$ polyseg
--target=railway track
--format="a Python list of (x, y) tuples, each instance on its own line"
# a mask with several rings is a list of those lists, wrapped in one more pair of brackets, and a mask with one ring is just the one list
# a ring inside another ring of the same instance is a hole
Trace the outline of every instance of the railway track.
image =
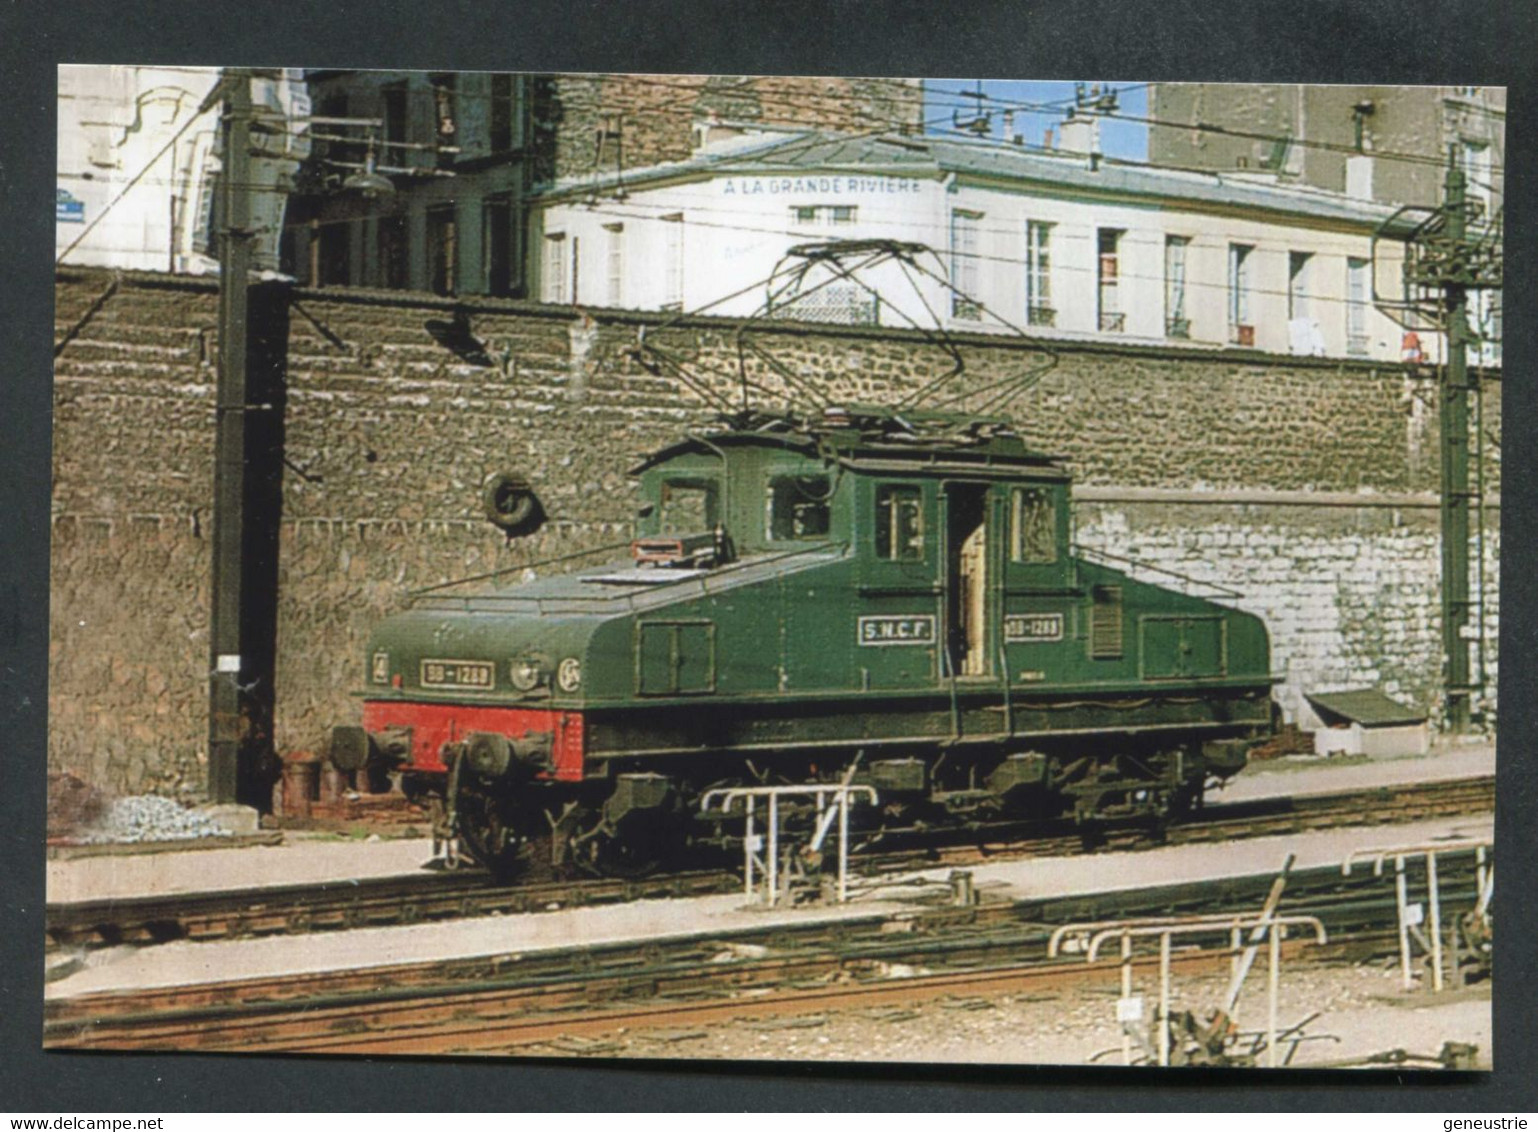
[[(480, 870), (451, 873), (436, 872), (235, 891), (47, 904), (45, 915), (49, 949), (228, 939), (410, 924), (480, 916), (522, 914), (573, 907), (715, 894), (734, 890), (741, 882), (728, 871), (701, 870), (633, 880), (581, 879), (498, 886)], [(1154, 844), (1190, 844), (1293, 833), (1351, 825), (1396, 824), (1432, 817), (1490, 812), (1495, 800), (1492, 775), (1357, 791), (1211, 805), (1158, 839), (1145, 829), (1108, 830), (1096, 850), (1130, 850)], [(1083, 836), (1074, 830), (1021, 838), (1017, 826), (972, 831), (973, 844), (870, 852), (861, 865), (865, 874), (879, 876), (920, 868), (1069, 854), (1083, 850)]]
[[(1258, 908), (1274, 878), (1263, 875), (969, 908), (943, 908), (738, 932), (448, 961), (52, 999), (46, 1005), (44, 1042), (51, 1048), (168, 1049), (357, 1053), (503, 1052), (616, 1031), (712, 1024), (735, 1019), (866, 1008), (1044, 990), (1085, 980), (1113, 982), (1116, 964), (1047, 960), (1046, 939), (1058, 924), (1117, 917), (1248, 911)], [(1345, 878), (1335, 866), (1293, 872), (1280, 911), (1320, 916), (1332, 934), (1327, 955), (1379, 950), (1393, 934), (1396, 915), (1392, 882), (1360, 872)], [(1442, 858), (1443, 907), (1454, 910), (1474, 902), (1473, 853), (1449, 853)], [(1221, 952), (1182, 954), (1177, 964), (1186, 968), (1227, 960)]]

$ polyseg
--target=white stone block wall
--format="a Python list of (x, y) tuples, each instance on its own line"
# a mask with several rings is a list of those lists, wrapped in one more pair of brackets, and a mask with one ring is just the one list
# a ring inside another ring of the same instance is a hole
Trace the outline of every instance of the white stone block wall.
[[(1441, 670), (1440, 559), (1437, 514), (1433, 509), (1397, 510), (1377, 507), (1312, 509), (1295, 505), (1199, 506), (1079, 504), (1077, 538), (1079, 545), (1134, 560), (1127, 572), (1156, 584), (1182, 586), (1159, 570), (1173, 571), (1205, 586), (1236, 590), (1242, 595), (1231, 603), (1264, 619), (1271, 635), (1273, 674), (1281, 679), (1275, 693), (1289, 721), (1296, 719), (1302, 694), (1375, 684), (1395, 699), (1439, 717), (1439, 675)], [(1492, 516), (1485, 539), (1485, 697), (1474, 705), (1493, 730), (1496, 707), (1499, 533)]]

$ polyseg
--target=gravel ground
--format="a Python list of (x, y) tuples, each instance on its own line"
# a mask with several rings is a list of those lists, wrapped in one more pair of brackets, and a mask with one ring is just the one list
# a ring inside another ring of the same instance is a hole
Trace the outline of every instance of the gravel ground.
[(88, 844), (156, 842), (232, 836), (230, 831), (206, 815), (185, 808), (171, 799), (153, 795), (139, 795), (119, 798), (111, 802), (91, 826), (77, 833), (74, 840)]
[[(1118, 987), (1111, 981), (1072, 992), (924, 1002), (908, 1007), (796, 1017), (755, 1019), (689, 1029), (615, 1034), (503, 1051), (525, 1055), (540, 1055), (798, 1061), (930, 1062), (996, 1064), (1087, 1064), (1098, 1051), (1111, 1051), (1095, 1063), (1120, 1066), (1120, 1030), (1114, 1018)], [(1400, 991), (1397, 967), (1376, 964), (1285, 970), (1281, 983), (1281, 1026), (1285, 1029), (1317, 1011), (1323, 1013), (1303, 1031), (1312, 1038), (1300, 1044), (1292, 1063), (1300, 1067), (1402, 1049), (1415, 1054), (1436, 1055), (1447, 1040), (1476, 1044), (1480, 1069), (1491, 1066), (1491, 997), (1488, 983), (1438, 995)], [(1204, 1017), (1225, 993), (1227, 978), (1205, 977), (1176, 978), (1174, 1010), (1189, 1009)], [(1262, 960), (1251, 975), (1239, 1005), (1240, 1030), (1248, 1032), (1266, 1023), (1265, 967)], [(1153, 1006), (1157, 995), (1157, 980), (1145, 978), (1137, 988)]]

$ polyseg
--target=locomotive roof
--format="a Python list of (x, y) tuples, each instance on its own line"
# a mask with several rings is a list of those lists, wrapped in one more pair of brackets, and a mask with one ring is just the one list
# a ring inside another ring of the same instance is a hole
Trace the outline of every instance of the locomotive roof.
[(411, 603), (416, 610), (486, 612), (528, 615), (543, 614), (612, 616), (617, 609), (645, 609), (665, 606), (680, 600), (756, 584), (785, 572), (835, 560), (850, 553), (847, 547), (836, 543), (820, 543), (804, 547), (747, 555), (727, 565), (706, 570), (665, 567), (638, 568), (628, 559), (564, 574), (553, 574), (532, 579), (489, 583), (470, 593), (423, 593)]
[(1018, 472), (1028, 468), (1035, 477), (1067, 479), (1067, 472), (1054, 457), (1028, 449), (1011, 424), (1003, 420), (933, 410), (909, 411), (854, 405), (830, 407), (817, 416), (788, 412), (747, 411), (724, 419), (722, 427), (683, 439), (648, 456), (630, 472), (635, 475), (687, 453), (734, 447), (776, 447), (831, 458), (856, 470), (948, 471), (993, 469)]

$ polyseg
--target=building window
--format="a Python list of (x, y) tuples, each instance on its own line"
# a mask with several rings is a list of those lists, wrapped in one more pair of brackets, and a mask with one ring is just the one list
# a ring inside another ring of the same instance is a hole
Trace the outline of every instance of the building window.
[(542, 279), (544, 301), (552, 303), (565, 303), (571, 300), (568, 293), (567, 272), (567, 240), (564, 233), (552, 233), (545, 236)]
[(437, 73), (429, 76), (434, 109), (434, 138), (437, 149), (437, 164), (440, 168), (452, 165), (457, 154), (458, 146), (457, 100), (456, 75), (452, 73)]
[[(193, 249), (203, 254), (217, 257), (219, 253), (220, 205), (219, 176), (215, 173), (206, 176), (198, 193), (198, 200), (193, 227)], [(312, 284), (318, 284), (318, 278), (312, 269)]]
[(322, 223), (318, 230), (318, 250), (315, 263), (315, 283), (320, 286), (348, 286), (351, 282), (350, 272), (351, 260), (351, 238), (352, 221), (331, 221)]
[(1057, 517), (1051, 491), (1045, 488), (1015, 488), (1012, 494), (1011, 539), (1011, 557), (1014, 562), (1033, 564), (1051, 564), (1057, 560)]
[(486, 199), (483, 208), (483, 260), (486, 293), (495, 296), (506, 296), (512, 293), (512, 209), (509, 195), (498, 195)]
[(1165, 246), (1165, 318), (1166, 336), (1180, 340), (1190, 338), (1190, 322), (1187, 310), (1187, 260), (1190, 238), (1181, 236), (1167, 236)]
[[(349, 118), (349, 99), (346, 91), (331, 91), (321, 96), (313, 111), (317, 118)], [(365, 154), (364, 148), (355, 142), (333, 140), (322, 142), (324, 156), (339, 162), (363, 162)], [(357, 127), (327, 125), (322, 132), (340, 137), (351, 132)]]
[(805, 206), (793, 206), (790, 211), (792, 223), (799, 227), (841, 227), (854, 225), (857, 214), (856, 206), (842, 205), (809, 205)]
[(1461, 165), (1466, 181), (1466, 199), (1479, 203), (1479, 209), (1471, 219), (1471, 225), (1477, 226), (1490, 223), (1494, 193), (1491, 153), (1489, 145), (1465, 140), (1461, 145)]
[(1476, 364), (1498, 366), (1502, 363), (1502, 290), (1477, 290), (1469, 294), (1468, 315), (1476, 349), (1473, 357)]
[(457, 271), (457, 228), (453, 206), (439, 206), (427, 211), (427, 257), (429, 289), (435, 294), (450, 295), (456, 293)]
[(978, 230), (981, 213), (953, 209), (951, 227), (951, 256), (952, 316), (963, 319), (977, 319), (981, 317), (982, 307), (975, 297), (979, 278), (977, 255)]
[(610, 307), (619, 307), (623, 305), (624, 275), (624, 228), (622, 224), (604, 225), (606, 236), (606, 304)]
[(1309, 272), (1312, 254), (1300, 252), (1289, 252), (1288, 308), (1288, 321), (1309, 318)]
[(836, 323), (846, 325), (879, 326), (879, 300), (858, 283), (834, 283), (824, 280), (813, 289), (786, 297), (777, 297), (775, 305), (768, 312), (770, 317), (783, 320)]
[(800, 540), (822, 538), (828, 534), (830, 513), (829, 502), (831, 488), (828, 476), (807, 476), (786, 475), (773, 477), (769, 486), (769, 539), (777, 541)]
[(717, 491), (714, 481), (704, 480), (669, 480), (662, 485), (659, 529), (661, 534), (697, 534), (713, 531), (719, 521)]
[(378, 222), (376, 244), (379, 278), (382, 286), (389, 289), (404, 289), (409, 286), (407, 247), (407, 218), (403, 213), (381, 217)]
[(875, 533), (876, 551), (879, 558), (891, 560), (921, 560), (924, 556), (922, 494), (920, 488), (908, 486), (883, 486), (878, 489), (876, 500)]
[[(388, 143), (404, 143), (408, 141), (408, 111), (407, 86), (403, 81), (386, 85), (382, 89), (384, 141)], [(402, 164), (403, 150), (386, 148), (384, 158), (386, 163)]]
[(514, 97), (514, 75), (499, 73), (491, 75), (490, 84), (489, 146), (493, 155), (506, 153), (513, 148)]
[(1103, 228), (1098, 230), (1098, 296), (1099, 330), (1110, 332), (1120, 332), (1125, 330), (1125, 315), (1121, 308), (1119, 285), (1119, 244), (1124, 230)]
[(679, 311), (683, 310), (684, 288), (684, 234), (683, 215), (679, 213), (663, 216), (664, 226), (664, 309)]
[(1349, 257), (1347, 261), (1347, 285), (1346, 324), (1347, 352), (1352, 355), (1364, 355), (1368, 353), (1367, 306), (1369, 298), (1368, 275), (1369, 261), (1361, 258)]
[(1251, 317), (1251, 262), (1254, 250), (1253, 245), (1229, 244), (1228, 297), (1229, 342), (1240, 346), (1253, 347), (1255, 343), (1254, 326)]
[(1052, 299), (1051, 276), (1051, 239), (1053, 224), (1033, 221), (1027, 223), (1027, 263), (1026, 280), (1028, 325), (1051, 327), (1055, 325), (1055, 310)]

